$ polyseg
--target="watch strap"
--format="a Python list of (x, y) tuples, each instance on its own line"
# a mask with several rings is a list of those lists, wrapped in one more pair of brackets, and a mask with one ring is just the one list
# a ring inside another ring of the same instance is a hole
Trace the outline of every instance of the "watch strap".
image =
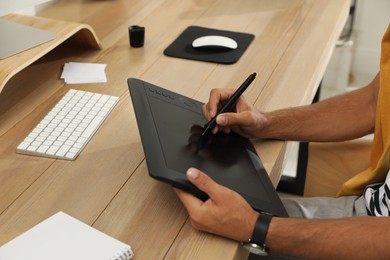
[(265, 248), (265, 243), (266, 237), (270, 223), (271, 220), (273, 216), (269, 214), (265, 213), (260, 213), (255, 225), (255, 227), (251, 237), (250, 242), (256, 244)]

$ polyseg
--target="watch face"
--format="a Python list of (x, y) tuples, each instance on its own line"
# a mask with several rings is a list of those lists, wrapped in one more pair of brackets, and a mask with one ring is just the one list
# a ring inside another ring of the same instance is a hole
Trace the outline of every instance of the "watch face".
[(248, 249), (250, 253), (257, 254), (255, 255), (267, 256), (268, 254), (265, 248), (262, 247), (256, 244), (252, 243), (246, 243), (242, 245)]

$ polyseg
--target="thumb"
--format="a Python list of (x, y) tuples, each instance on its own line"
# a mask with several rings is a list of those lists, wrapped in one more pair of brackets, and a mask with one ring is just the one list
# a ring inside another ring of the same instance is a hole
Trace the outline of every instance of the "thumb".
[(247, 122), (248, 120), (247, 116), (245, 112), (239, 113), (233, 113), (227, 112), (229, 113), (225, 113), (218, 115), (218, 117), (216, 119), (217, 124), (221, 126), (227, 126), (229, 127), (239, 125), (245, 126), (246, 125), (251, 122)]
[(207, 175), (201, 171), (195, 168), (191, 168), (187, 170), (187, 177), (189, 181), (193, 184), (199, 189), (206, 193), (212, 200), (217, 201), (218, 201), (218, 194), (220, 194), (216, 191), (225, 188), (214, 181)]

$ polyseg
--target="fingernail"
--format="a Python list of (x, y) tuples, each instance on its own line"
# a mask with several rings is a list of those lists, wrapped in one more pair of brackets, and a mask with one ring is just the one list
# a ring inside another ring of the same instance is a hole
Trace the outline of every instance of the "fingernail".
[(212, 119), (215, 115), (214, 112), (210, 110), (209, 113), (209, 114)]
[(187, 173), (187, 177), (191, 180), (193, 180), (197, 179), (199, 175), (199, 171), (193, 168), (189, 168), (191, 169), (188, 169)]

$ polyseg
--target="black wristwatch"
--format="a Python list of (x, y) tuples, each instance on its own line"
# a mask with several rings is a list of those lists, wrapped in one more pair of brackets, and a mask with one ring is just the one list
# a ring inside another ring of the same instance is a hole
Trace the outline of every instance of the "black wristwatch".
[(265, 242), (270, 222), (273, 216), (273, 215), (267, 213), (261, 212), (263, 213), (260, 213), (255, 225), (252, 235), (249, 241), (243, 243), (242, 245), (250, 251), (250, 252), (258, 255), (267, 256), (268, 254)]

